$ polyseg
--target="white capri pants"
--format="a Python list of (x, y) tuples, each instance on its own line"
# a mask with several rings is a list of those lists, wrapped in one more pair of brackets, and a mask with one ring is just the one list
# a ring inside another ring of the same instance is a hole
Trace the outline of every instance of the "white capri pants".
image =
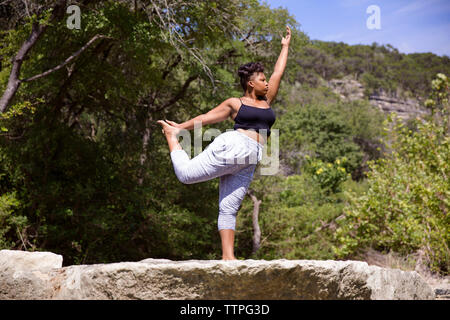
[(235, 230), (237, 213), (245, 196), (252, 179), (257, 164), (262, 158), (263, 145), (241, 132), (236, 130), (225, 132), (216, 137), (200, 154), (191, 159), (185, 151), (181, 149), (174, 150), (170, 153), (175, 173), (180, 182), (187, 184), (192, 184), (210, 180), (220, 176), (219, 189), (219, 203), (218, 230), (231, 229)]

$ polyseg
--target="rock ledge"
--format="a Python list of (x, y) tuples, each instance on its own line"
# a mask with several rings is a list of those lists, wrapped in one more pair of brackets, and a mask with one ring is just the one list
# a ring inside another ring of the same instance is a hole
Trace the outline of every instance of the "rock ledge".
[[(68, 266), (63, 268), (59, 265), (48, 266), (49, 257), (63, 257), (48, 253), (37, 252), (33, 253), (18, 251), (11, 255), (11, 250), (0, 250), (0, 299), (186, 299), (249, 299), (253, 300), (294, 299), (376, 299), (434, 299), (435, 295), (429, 285), (417, 273), (371, 266), (364, 262), (356, 261), (274, 260), (243, 260), (235, 261), (201, 260), (175, 261), (160, 259), (146, 259), (139, 262), (126, 262), (106, 264)], [(34, 259), (43, 259), (41, 267), (36, 264), (25, 266), (20, 263), (22, 255), (37, 255)]]

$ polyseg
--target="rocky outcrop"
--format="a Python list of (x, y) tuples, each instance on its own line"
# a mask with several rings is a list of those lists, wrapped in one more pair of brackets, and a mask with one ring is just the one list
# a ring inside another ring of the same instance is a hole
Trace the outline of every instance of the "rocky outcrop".
[[(420, 115), (429, 114), (429, 110), (421, 106), (418, 100), (409, 98), (403, 99), (393, 96), (382, 90), (369, 96), (369, 102), (374, 106), (378, 108), (385, 113), (396, 112), (398, 116), (401, 120), (405, 120), (416, 117)], [(332, 79), (327, 84), (329, 87), (345, 101), (361, 100), (365, 98), (364, 87), (360, 82), (350, 77), (345, 77), (342, 79)]]
[(342, 79), (334, 79), (330, 80), (327, 84), (332, 90), (334, 92), (339, 95), (342, 100), (347, 101), (359, 100), (364, 99), (364, 86), (359, 82), (355, 80), (350, 77), (345, 77)]
[(380, 93), (374, 94), (369, 97), (369, 102), (373, 105), (377, 107), (382, 111), (386, 113), (396, 112), (400, 119), (405, 120), (429, 113), (429, 111), (421, 107), (418, 101), (414, 99), (399, 99), (388, 95), (382, 91)]
[(44, 270), (58, 268), (62, 268), (63, 257), (59, 255), (49, 252), (33, 252), (13, 250), (0, 250), (0, 270), (7, 273), (21, 271)]
[(8, 250), (0, 250), (0, 299), (45, 299), (51, 297), (54, 291), (50, 283), (50, 274), (52, 271), (62, 267), (63, 257), (50, 252), (32, 252)]
[[(20, 252), (13, 254), (7, 250), (1, 250), (0, 255), (0, 299), (243, 299), (376, 299), (434, 299), (434, 294), (418, 273), (370, 266), (366, 262), (351, 261), (274, 260), (270, 261), (260, 260), (224, 261), (206, 260), (174, 261), (158, 259), (148, 259), (138, 262), (127, 262), (91, 265), (75, 265), (62, 268), (45, 260), (54, 258), (52, 253), (38, 253)], [(38, 254), (36, 260), (42, 260), (41, 264), (20, 265), (21, 253), (27, 256)]]

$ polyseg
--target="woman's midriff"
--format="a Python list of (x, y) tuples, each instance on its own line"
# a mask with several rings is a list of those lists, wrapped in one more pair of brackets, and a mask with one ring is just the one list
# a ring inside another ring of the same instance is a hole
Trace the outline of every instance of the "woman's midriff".
[(265, 141), (262, 135), (257, 132), (253, 130), (247, 130), (240, 128), (239, 128), (235, 130), (237, 130), (245, 134), (251, 138), (264, 145), (265, 143)]

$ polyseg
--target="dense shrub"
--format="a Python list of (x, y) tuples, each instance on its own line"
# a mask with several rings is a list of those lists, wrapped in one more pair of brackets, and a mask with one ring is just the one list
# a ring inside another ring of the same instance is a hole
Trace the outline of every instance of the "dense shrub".
[(381, 250), (392, 250), (404, 254), (410, 253), (421, 249), (426, 253), (428, 264), (432, 270), (448, 274), (450, 265), (450, 223), (449, 219), (450, 201), (450, 138), (443, 127), (432, 121), (416, 121), (417, 131), (413, 132), (397, 121), (395, 116), (387, 120), (394, 124), (392, 135), (392, 153), (385, 158), (370, 163), (370, 171), (368, 175), (368, 192), (358, 198), (350, 192), (347, 193), (351, 204), (344, 209), (345, 219), (341, 220), (335, 237), (340, 244), (334, 250), (339, 257), (345, 257), (363, 248), (370, 247)]

